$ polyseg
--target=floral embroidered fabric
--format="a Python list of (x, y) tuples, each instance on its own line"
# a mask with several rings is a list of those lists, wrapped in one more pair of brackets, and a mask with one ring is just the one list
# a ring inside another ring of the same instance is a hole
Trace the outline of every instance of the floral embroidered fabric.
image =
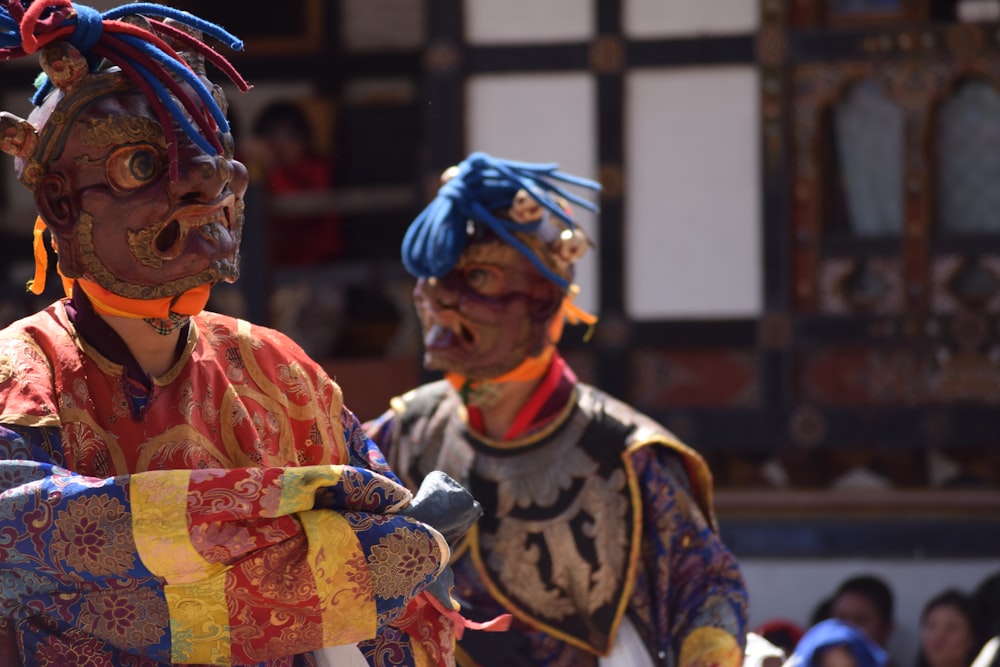
[(289, 340), (276, 332), (208, 313), (194, 317), (185, 350), (176, 366), (154, 382), (158, 408), (133, 419), (122, 389), (120, 369), (78, 339), (61, 302), (6, 329), (0, 337), (0, 644), (0, 656), (16, 654), (26, 667), (75, 664), (152, 666), (172, 663), (282, 666), (311, 665), (313, 649), (374, 639), (408, 659), (394, 664), (447, 664), (452, 644), (435, 645), (451, 626), (430, 614), (390, 629), (444, 567), (450, 550), (441, 535), (427, 526), (397, 514), (412, 496), (399, 484), (352, 414), (342, 406), (339, 388)]
[(393, 401), (393, 409), (365, 426), (405, 483), (412, 488), (431, 469), (441, 469), (468, 486), (487, 512), (455, 553), (455, 597), (466, 603), (462, 613), (474, 618), (512, 612), (516, 621), (504, 637), (475, 633), (460, 643), (459, 664), (490, 666), (506, 664), (591, 666), (612, 647), (618, 623), (627, 613), (656, 664), (690, 667), (705, 664), (738, 667), (746, 620), (746, 591), (736, 562), (715, 531), (710, 474), (702, 458), (653, 421), (624, 404), (576, 380), (565, 366), (565, 381), (550, 396), (562, 396), (562, 406), (549, 406), (547, 425), (535, 419), (528, 435), (498, 442), (483, 439), (467, 424), (459, 395), (446, 381), (423, 386)]

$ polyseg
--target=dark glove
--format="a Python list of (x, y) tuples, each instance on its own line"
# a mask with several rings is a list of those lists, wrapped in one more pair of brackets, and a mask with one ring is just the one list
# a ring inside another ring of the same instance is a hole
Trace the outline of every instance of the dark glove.
[(467, 531), (483, 514), (482, 507), (465, 488), (445, 473), (440, 471), (433, 471), (425, 477), (412, 501), (400, 514), (428, 524), (440, 532), (450, 544), (464, 535)]
[[(440, 471), (433, 471), (425, 477), (412, 501), (399, 513), (427, 524), (439, 531), (450, 544), (464, 535), (483, 513), (482, 507), (465, 488), (445, 473)], [(454, 577), (450, 566), (446, 566), (436, 580), (425, 590), (439, 600), (447, 610), (452, 608), (450, 593), (454, 583)]]

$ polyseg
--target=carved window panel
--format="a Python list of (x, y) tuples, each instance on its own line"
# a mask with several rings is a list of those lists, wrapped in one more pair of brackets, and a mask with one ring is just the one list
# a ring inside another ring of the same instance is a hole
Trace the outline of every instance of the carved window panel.
[(964, 311), (983, 311), (991, 313), (1000, 312), (1000, 256), (969, 257), (956, 254), (939, 254), (932, 259), (931, 274), (932, 287), (931, 306), (933, 312), (939, 314), (952, 314)]
[(904, 266), (900, 254), (906, 216), (905, 183), (908, 159), (914, 139), (907, 134), (911, 115), (900, 101), (898, 75), (868, 63), (803, 65), (793, 71), (794, 175), (792, 220), (794, 241), (795, 303), (799, 311), (838, 315), (899, 313), (904, 307)]
[[(794, 302), (798, 312), (836, 314), (923, 312), (934, 300), (935, 284), (931, 257), (941, 252), (977, 255), (991, 248), (982, 244), (984, 235), (1000, 239), (1000, 194), (994, 186), (1000, 176), (1000, 98), (996, 85), (998, 65), (985, 59), (959, 67), (947, 60), (902, 60), (808, 64), (793, 69), (793, 171)], [(873, 308), (872, 295), (877, 283), (886, 283), (874, 291), (896, 300)], [(884, 268), (895, 261), (901, 274), (888, 278)], [(852, 295), (852, 285), (866, 288)], [(844, 274), (847, 265), (854, 274)]]
[(904, 300), (902, 277), (902, 264), (898, 257), (876, 256), (872, 257), (830, 257), (822, 262), (819, 278), (820, 288), (819, 300), (821, 313), (835, 315), (861, 314), (883, 316), (900, 314), (903, 309)]
[(958, 316), (931, 334), (937, 339), (937, 345), (847, 346), (831, 346), (803, 351), (799, 360), (799, 377), (804, 399), (814, 404), (837, 408), (932, 406), (968, 402), (994, 406), (1000, 404), (1000, 350), (985, 320), (971, 316)]
[(932, 119), (934, 192), (932, 233), (929, 244), (929, 291), (931, 312), (945, 315), (977, 313), (985, 316), (1000, 311), (1000, 194), (996, 186), (1000, 173), (1000, 91), (997, 84), (1000, 79), (1000, 66), (986, 61), (966, 69), (940, 85)]
[(936, 204), (937, 230), (943, 234), (961, 235), (991, 233), (1000, 234), (1000, 155), (1000, 93), (989, 81), (976, 78), (962, 81), (941, 105), (936, 124), (937, 167), (936, 172)]
[(762, 390), (759, 369), (759, 355), (754, 351), (734, 349), (688, 349), (668, 351), (660, 349), (640, 348), (632, 351), (628, 357), (629, 388), (628, 401), (642, 411), (662, 414), (680, 408), (698, 407), (755, 408), (762, 404)]
[[(878, 83), (868, 78), (852, 84), (825, 115), (829, 145), (824, 152), (828, 158), (826, 180), (828, 187), (826, 200), (832, 202), (839, 195), (845, 201), (841, 212), (846, 218), (846, 232), (858, 238), (896, 237), (902, 232), (903, 115), (899, 107), (889, 100)], [(828, 231), (839, 221), (829, 219), (825, 226)], [(839, 186), (836, 193), (828, 192), (833, 182)]]

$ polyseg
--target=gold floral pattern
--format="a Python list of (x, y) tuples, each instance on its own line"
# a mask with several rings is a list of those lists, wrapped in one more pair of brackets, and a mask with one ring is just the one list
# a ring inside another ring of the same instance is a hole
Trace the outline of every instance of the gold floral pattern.
[[(0, 394), (10, 422), (34, 434), (32, 453), (49, 450), (59, 468), (39, 486), (38, 476), (16, 477), (17, 465), (0, 468), (16, 496), (0, 505), (0, 525), (6, 525), (32, 562), (16, 574), (24, 600), (30, 595), (40, 619), (51, 613), (52, 626), (15, 628), (40, 665), (231, 664), (292, 665), (288, 650), (298, 653), (296, 665), (316, 646), (361, 641), (395, 618), (442, 565), (448, 550), (438, 534), (396, 514), (410, 493), (379, 476), (386, 498), (354, 479), (342, 488), (331, 470), (361, 460), (380, 471), (367, 439), (347, 445), (347, 433), (362, 433), (356, 418), (343, 408), (338, 386), (285, 336), (208, 312), (194, 317), (184, 355), (168, 376), (157, 377), (154, 389), (158, 407), (137, 420), (123, 410), (120, 370), (77, 339), (61, 302), (14, 325), (0, 343), (13, 369)], [(318, 487), (302, 492), (295, 461), (313, 461), (330, 482), (321, 486), (335, 502), (323, 510), (315, 509)], [(37, 501), (47, 493), (27, 525), (17, 498)], [(307, 516), (331, 518), (307, 535)], [(229, 371), (239, 371), (240, 382), (230, 380)], [(45, 567), (44, 582), (32, 569)], [(45, 598), (55, 580), (59, 591)]]
[(130, 516), (125, 507), (115, 498), (104, 496), (90, 496), (69, 501), (65, 510), (55, 514), (54, 527), (59, 539), (52, 544), (52, 558), (78, 571), (100, 576), (125, 573), (135, 565), (135, 559)]
[(165, 602), (152, 589), (138, 589), (125, 596), (119, 590), (109, 594), (89, 594), (84, 600), (79, 619), (82, 626), (90, 629), (97, 636), (107, 639), (114, 645), (122, 647), (142, 647), (159, 644), (169, 624), (169, 614)]
[(367, 566), (365, 555), (360, 550), (352, 553), (349, 559), (345, 564), (344, 570), (346, 579), (350, 585), (349, 589), (352, 595), (355, 600), (362, 600), (368, 597), (371, 591), (371, 581)]
[(437, 572), (439, 564), (433, 556), (438, 550), (430, 535), (421, 531), (398, 528), (397, 530), (382, 537), (371, 549), (368, 559), (368, 563), (372, 578), (372, 585), (377, 595), (381, 597), (391, 599), (407, 595), (420, 583)]
[(12, 378), (14, 371), (14, 365), (10, 354), (4, 353), (0, 358), (0, 384), (5, 383)]
[(95, 638), (84, 638), (70, 644), (63, 642), (56, 634), (44, 639), (34, 657), (38, 667), (65, 667), (69, 665), (97, 665), (108, 664), (103, 642)]
[(278, 365), (278, 378), (287, 388), (287, 395), (293, 396), (300, 401), (308, 400), (311, 392), (301, 367), (298, 364)]
[(315, 594), (315, 584), (304, 560), (295, 561), (295, 557), (304, 545), (304, 538), (300, 536), (288, 540), (267, 550), (263, 550), (241, 563), (243, 576), (255, 584), (255, 589), (259, 598), (283, 601), (281, 607), (286, 607), (289, 600), (307, 600)]

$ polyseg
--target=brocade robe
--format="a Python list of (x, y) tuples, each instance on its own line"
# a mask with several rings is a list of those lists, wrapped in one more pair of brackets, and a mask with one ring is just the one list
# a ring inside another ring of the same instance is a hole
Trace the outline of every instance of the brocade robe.
[(364, 426), (405, 484), (414, 489), (428, 472), (439, 468), (465, 484), (486, 512), (453, 553), (454, 595), (463, 605), (463, 614), (473, 618), (510, 612), (515, 619), (510, 632), (499, 635), (476, 633), (459, 642), (458, 665), (591, 666), (611, 651), (624, 616), (635, 626), (653, 662), (660, 665), (739, 667), (746, 622), (746, 592), (737, 563), (720, 539), (713, 517), (710, 473), (702, 457), (648, 417), (577, 379), (557, 354), (540, 386), (513, 422), (517, 432), (495, 441), (479, 434), (475, 413), (446, 380), (425, 385), (391, 401), (391, 410)]
[(288, 338), (275, 331), (209, 312), (193, 317), (178, 362), (154, 383), (141, 412), (134, 412), (123, 367), (109, 361), (78, 335), (63, 300), (0, 331), (0, 664), (118, 666), (149, 666), (175, 663), (285, 666), (313, 664), (312, 651), (325, 646), (362, 643), (373, 665), (389, 654), (401, 665), (449, 664), (452, 626), (428, 610), (420, 593), (445, 567), (450, 550), (438, 531), (398, 514), (411, 499), (343, 403), (339, 387)]

